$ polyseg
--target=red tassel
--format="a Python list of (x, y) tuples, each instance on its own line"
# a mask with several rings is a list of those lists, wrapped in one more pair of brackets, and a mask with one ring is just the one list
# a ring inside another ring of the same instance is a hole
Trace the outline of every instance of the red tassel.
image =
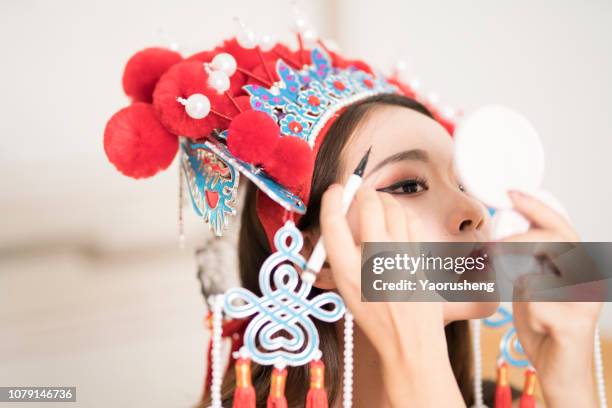
[(274, 368), (272, 374), (271, 382), (270, 391), (267, 401), (267, 408), (288, 408), (287, 401), (285, 397), (285, 388), (287, 373), (287, 369), (282, 369)]
[[(208, 339), (206, 358), (205, 364), (207, 368), (204, 379), (204, 383), (202, 399), (205, 398), (210, 388), (212, 381), (212, 363), (211, 365), (212, 357), (212, 335)], [(212, 312), (208, 312), (208, 313), (205, 319), (206, 326), (211, 334), (212, 334)]]
[(506, 362), (502, 362), (498, 364), (497, 375), (497, 383), (496, 388), (495, 395), (494, 408), (511, 408), (512, 404), (512, 400), (511, 391), (508, 379), (508, 366)]
[(534, 395), (535, 391), (536, 379), (536, 374), (534, 370), (529, 367), (525, 372), (525, 379), (523, 391), (519, 404), (519, 408), (536, 408), (536, 401)]
[(327, 394), (325, 388), (324, 376), (325, 368), (324, 363), (320, 360), (313, 360), (310, 364), (310, 388), (307, 395), (306, 402), (306, 408), (328, 408), (328, 403)]
[[(234, 319), (223, 323), (222, 330), (222, 337), (224, 338), (231, 337), (231, 347), (230, 358), (232, 362), (234, 359), (233, 352), (238, 351), (242, 345), (242, 334), (249, 321), (248, 319)], [(207, 347), (207, 353), (206, 362), (207, 372), (205, 373), (204, 384), (203, 397), (204, 399), (210, 389), (212, 381), (212, 342), (210, 336)], [(212, 312), (208, 312), (207, 316), (205, 320), (207, 329), (212, 333)]]
[(233, 408), (256, 408), (256, 397), (255, 390), (251, 382), (250, 359), (238, 358), (235, 364), (236, 380), (236, 387), (233, 400)]

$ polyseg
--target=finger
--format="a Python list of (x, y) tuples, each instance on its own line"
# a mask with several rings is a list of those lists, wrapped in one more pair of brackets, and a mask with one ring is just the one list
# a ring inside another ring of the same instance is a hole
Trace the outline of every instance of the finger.
[(544, 229), (550, 229), (558, 232), (570, 240), (577, 240), (576, 234), (565, 218), (559, 213), (541, 201), (524, 193), (516, 191), (510, 191), (509, 195), (514, 205), (515, 209), (536, 225)]
[(360, 307), (361, 292), (360, 285), (360, 254), (358, 248), (355, 244), (351, 231), (342, 209), (342, 202), (343, 188), (339, 185), (332, 185), (323, 195), (321, 205), (320, 219), (322, 236), (334, 282), (348, 306), (353, 310)]
[(357, 191), (356, 200), (358, 205), (359, 227), (361, 234), (361, 238), (362, 242), (383, 242), (387, 240), (385, 213), (381, 199), (378, 193), (371, 187), (364, 186)]
[(349, 270), (355, 266), (355, 260), (359, 260), (359, 252), (356, 247), (354, 241), (350, 228), (342, 209), (342, 203), (343, 187), (337, 184), (334, 184), (322, 195), (320, 216), (321, 232), (324, 239), (324, 243), (328, 258), (333, 270), (343, 271)]
[(506, 246), (502, 245), (494, 247), (494, 254), (510, 254), (517, 253), (537, 255), (546, 255), (551, 259), (558, 257), (578, 247), (578, 245), (570, 242), (565, 242), (555, 234), (545, 230), (537, 229), (526, 232), (527, 233), (516, 234), (503, 239), (499, 242), (518, 243), (529, 243), (533, 245), (510, 245)]
[(533, 229), (523, 233), (515, 234), (507, 237), (501, 240), (501, 242), (555, 242), (559, 241), (558, 236), (551, 232), (546, 230), (540, 229)]
[(407, 240), (407, 231), (408, 233), (406, 216), (403, 208), (397, 199), (390, 194), (384, 193), (378, 193), (384, 208), (386, 225), (388, 233), (393, 241), (401, 242)]

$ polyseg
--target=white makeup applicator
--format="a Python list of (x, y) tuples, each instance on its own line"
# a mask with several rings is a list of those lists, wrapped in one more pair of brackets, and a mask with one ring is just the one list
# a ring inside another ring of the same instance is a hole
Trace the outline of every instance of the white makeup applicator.
[(507, 193), (511, 190), (518, 190), (534, 196), (567, 217), (567, 214), (560, 202), (549, 193), (541, 189), (545, 165), (544, 150), (537, 132), (528, 120), (520, 114), (502, 106), (485, 106), (468, 115), (460, 121), (454, 134), (455, 144), (455, 169), (461, 181), (469, 193), (490, 207), (496, 210), (491, 223), (491, 238), (496, 240), (511, 235), (524, 232), (529, 229), (529, 222), (512, 208), (512, 203)]

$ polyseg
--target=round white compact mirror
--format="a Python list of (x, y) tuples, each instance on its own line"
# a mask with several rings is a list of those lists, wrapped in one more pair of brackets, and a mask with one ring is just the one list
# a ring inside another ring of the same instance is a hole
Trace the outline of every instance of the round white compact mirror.
[(512, 189), (531, 191), (538, 189), (542, 183), (544, 168), (544, 151), (538, 134), (529, 121), (522, 115), (508, 108), (501, 106), (485, 106), (467, 115), (460, 121), (454, 134), (455, 158), (455, 169), (460, 180), (468, 192), (487, 205), (497, 209), (509, 209), (513, 207), (507, 192)]

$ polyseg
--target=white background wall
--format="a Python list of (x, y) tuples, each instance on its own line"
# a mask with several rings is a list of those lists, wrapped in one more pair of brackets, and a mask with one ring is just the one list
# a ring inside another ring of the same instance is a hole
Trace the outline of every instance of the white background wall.
[[(109, 387), (123, 396), (125, 383), (138, 384), (125, 367), (133, 366), (144, 375), (142, 388), (156, 378), (163, 382), (170, 372), (181, 374), (170, 386), (182, 393), (178, 401), (192, 401), (199, 393), (203, 355), (201, 322), (202, 308), (193, 277), (193, 262), (189, 252), (176, 250), (176, 168), (145, 181), (134, 181), (119, 175), (104, 157), (102, 146), (104, 124), (111, 114), (127, 103), (120, 86), (122, 67), (131, 54), (144, 46), (177, 44), (187, 53), (211, 46), (236, 29), (231, 17), (240, 15), (258, 31), (285, 34), (292, 21), (289, 1), (122, 0), (84, 1), (3, 0), (0, 4), (0, 254), (0, 384), (16, 375), (42, 383), (55, 379), (59, 384), (77, 380), (92, 370), (101, 372), (80, 384), (86, 391), (99, 381), (118, 380)], [(391, 66), (397, 58), (404, 57), (425, 88), (439, 93), (445, 103), (469, 109), (488, 102), (504, 103), (525, 113), (540, 129), (548, 157), (545, 184), (565, 204), (584, 240), (612, 240), (610, 157), (612, 150), (612, 2), (602, 0), (572, 1), (460, 1), (320, 0), (298, 3), (324, 36), (333, 38), (349, 56), (368, 58), (383, 68)], [(206, 235), (200, 223), (188, 216), (188, 236), (192, 244)], [(177, 399), (147, 400), (150, 406), (176, 406)], [(160, 327), (160, 318), (181, 316), (173, 325)], [(131, 405), (130, 401), (105, 400), (114, 406)], [(86, 406), (102, 402), (89, 394)], [(612, 329), (610, 312), (604, 318), (607, 330)], [(172, 357), (159, 358), (167, 350)], [(118, 319), (123, 312), (132, 318)], [(158, 358), (160, 366), (149, 363)]]
[(545, 186), (563, 202), (584, 240), (612, 240), (612, 187), (610, 183), (612, 140), (612, 2), (601, 0), (575, 1), (401, 1), (379, 0), (374, 8), (371, 1), (340, 0), (344, 28), (338, 31), (339, 41), (352, 54), (360, 54), (391, 65), (397, 54), (403, 54), (424, 87), (439, 94), (445, 102), (468, 110), (487, 103), (501, 103), (519, 110), (528, 116), (541, 134), (547, 156)]
[[(171, 171), (147, 181), (134, 182), (119, 176), (103, 157), (101, 138), (105, 123), (112, 113), (127, 103), (120, 89), (121, 70), (127, 58), (136, 50), (149, 45), (177, 42), (186, 53), (209, 46), (236, 29), (231, 17), (239, 15), (260, 31), (286, 35), (292, 19), (288, 1), (232, 1), (219, 8), (206, 1), (14, 1), (1, 2), (0, 44), (3, 51), (0, 81), (3, 96), (0, 100), (0, 180), (2, 184), (0, 246), (7, 247), (31, 246), (41, 242), (77, 239), (97, 245), (119, 246), (124, 242), (165, 239), (173, 229), (176, 173)], [(585, 240), (609, 240), (612, 221), (609, 155), (612, 150), (612, 76), (612, 3), (607, 1), (521, 1), (507, 2), (389, 1), (339, 0), (300, 3), (325, 37), (333, 37), (349, 55), (365, 57), (385, 69), (399, 57), (405, 58), (425, 88), (439, 93), (446, 103), (468, 109), (490, 102), (504, 103), (525, 113), (541, 132), (548, 158), (546, 185), (566, 206)], [(146, 225), (148, 234), (142, 234), (141, 226)]]
[[(3, 51), (0, 80), (2, 95), (0, 99), (0, 182), (2, 186), (0, 247), (21, 248), (78, 240), (81, 244), (110, 249), (122, 248), (127, 244), (164, 244), (174, 237), (176, 229), (176, 171), (171, 170), (150, 180), (138, 182), (120, 176), (106, 160), (103, 152), (102, 137), (105, 124), (112, 114), (129, 103), (121, 88), (122, 70), (128, 58), (143, 47), (158, 45), (169, 46), (175, 41), (186, 55), (213, 46), (238, 30), (232, 18), (239, 15), (255, 29), (287, 36), (292, 14), (289, 2), (275, 1), (233, 1), (229, 2), (141, 0), (133, 1), (14, 0), (0, 2), (0, 46)], [(322, 13), (324, 1), (304, 3), (303, 9), (316, 21), (326, 21)], [(287, 22), (277, 22), (278, 16), (287, 16)]]

